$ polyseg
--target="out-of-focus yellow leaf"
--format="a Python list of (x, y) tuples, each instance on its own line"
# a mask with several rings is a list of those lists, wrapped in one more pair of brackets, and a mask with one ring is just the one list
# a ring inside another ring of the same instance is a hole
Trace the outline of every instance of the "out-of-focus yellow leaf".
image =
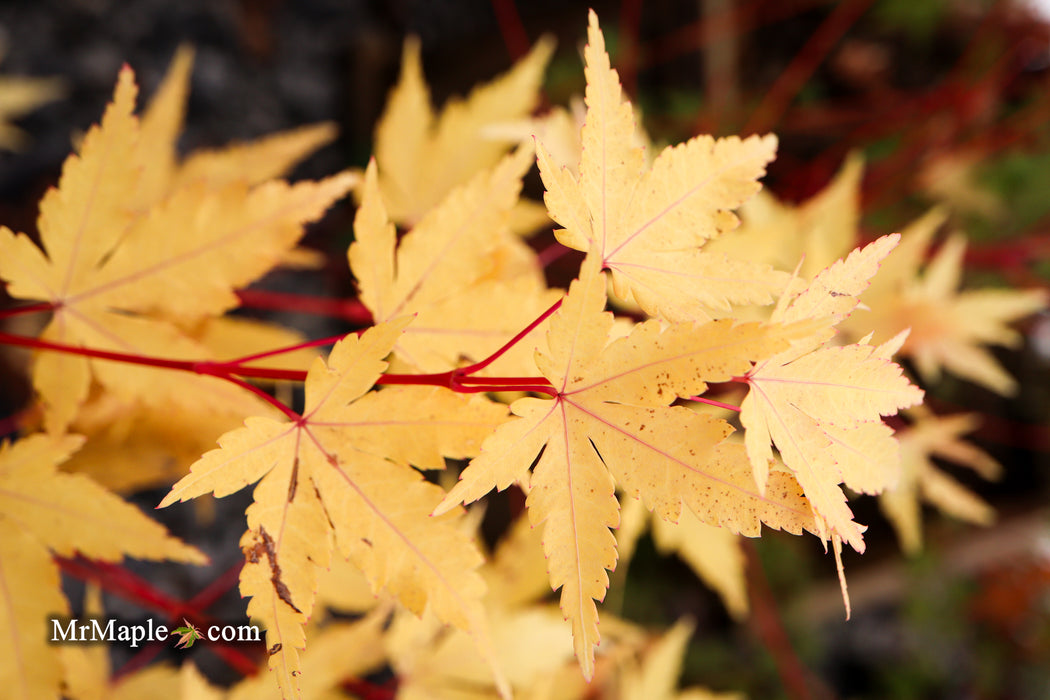
[(392, 92), (376, 129), (374, 154), (379, 168), (379, 189), (391, 220), (412, 228), (458, 187), (465, 185), (481, 172), (492, 168), (510, 150), (508, 144), (483, 138), (482, 131), (487, 125), (520, 118), (528, 115), (536, 104), (544, 70), (553, 50), (553, 42), (545, 37), (506, 74), (490, 83), (475, 88), (465, 100), (450, 100), (438, 114), (434, 113), (422, 71), (419, 40), (411, 38), (405, 42), (399, 82)]

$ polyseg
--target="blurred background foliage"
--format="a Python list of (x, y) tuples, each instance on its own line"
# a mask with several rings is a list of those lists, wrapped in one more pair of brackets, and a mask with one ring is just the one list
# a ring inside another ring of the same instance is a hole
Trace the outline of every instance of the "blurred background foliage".
[[(596, 0), (592, 3), (508, 0), (223, 0), (43, 0), (0, 4), (0, 33), (6, 52), (1, 72), (13, 79), (48, 79), (39, 108), (1, 111), (21, 131), (16, 150), (0, 152), (0, 222), (31, 232), (40, 194), (55, 182), (74, 135), (98, 118), (122, 62), (136, 67), (145, 95), (151, 94), (179, 43), (197, 46), (183, 148), (218, 145), (324, 119), (339, 123), (341, 138), (300, 167), (298, 175), (314, 177), (367, 161), (375, 122), (396, 76), (402, 41), (410, 33), (421, 37), (426, 75), (438, 104), (507, 68), (541, 33), (555, 34), (559, 47), (544, 84), (546, 105), (565, 104), (584, 89), (579, 54), (589, 4), (599, 13), (617, 67), (655, 142), (678, 142), (700, 132), (721, 135), (774, 131), (782, 144), (765, 183), (787, 202), (801, 202), (825, 186), (851, 151), (864, 153), (862, 236), (869, 238), (895, 230), (939, 202), (951, 207), (950, 227), (968, 234), (967, 283), (1046, 288), (1050, 274), (1050, 27), (1034, 2), (1001, 0)], [(1006, 399), (949, 376), (927, 388), (933, 410), (979, 412), (983, 421), (972, 440), (1005, 465), (1004, 478), (993, 485), (943, 466), (998, 509), (997, 524), (982, 530), (931, 515), (923, 554), (907, 560), (871, 498), (856, 501), (857, 520), (870, 525), (867, 554), (846, 558), (855, 616), (845, 624), (833, 568), (811, 540), (772, 534), (746, 544), (752, 613), (746, 622), (735, 623), (683, 563), (658, 555), (649, 537), (643, 538), (617, 601), (627, 619), (664, 628), (685, 614), (698, 621), (681, 683), (747, 693), (754, 698), (1050, 698), (1050, 316), (1044, 314), (1021, 323), (1026, 345), (996, 355), (1020, 382), (1019, 394)], [(347, 205), (309, 233), (308, 242), (330, 260), (320, 274), (269, 281), (319, 295), (349, 296), (353, 288), (344, 259), (353, 208)], [(27, 403), (29, 390), (20, 369), (0, 366), (0, 415), (9, 415)], [(323, 336), (342, 330), (335, 322), (315, 321), (304, 331)], [(574, 268), (567, 264), (549, 271), (554, 282), (565, 283)], [(492, 507), (520, 509), (513, 499), (502, 499)], [(551, 244), (549, 231), (534, 239), (538, 248)]]

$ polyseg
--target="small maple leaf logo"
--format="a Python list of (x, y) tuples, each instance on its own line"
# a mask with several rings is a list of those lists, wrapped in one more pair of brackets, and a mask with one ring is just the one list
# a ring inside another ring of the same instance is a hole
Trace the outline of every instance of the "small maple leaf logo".
[(184, 618), (185, 626), (179, 627), (175, 629), (171, 632), (170, 636), (181, 635), (176, 645), (176, 648), (190, 648), (198, 640), (202, 638), (201, 632)]

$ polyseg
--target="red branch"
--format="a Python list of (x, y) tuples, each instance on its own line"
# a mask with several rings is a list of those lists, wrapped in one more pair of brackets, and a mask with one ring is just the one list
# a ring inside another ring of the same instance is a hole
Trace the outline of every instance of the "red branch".
[[(306, 381), (307, 371), (245, 366), (247, 362), (308, 347), (336, 342), (339, 338), (327, 338), (246, 356), (233, 361), (183, 360), (152, 357), (90, 348), (0, 332), (0, 344), (12, 345), (72, 354), (91, 358), (187, 372), (224, 379), (253, 393), (274, 406), (294, 420), (300, 417), (281, 402), (264, 391), (248, 383), (244, 378), (296, 381)], [(520, 391), (546, 393), (553, 396), (558, 395), (545, 377), (514, 377), (478, 378), (469, 376), (489, 366), (560, 308), (560, 299), (487, 358), (469, 366), (441, 373), (425, 374), (386, 374), (377, 379), (376, 384), (389, 385), (393, 384), (431, 386), (442, 386), (459, 393), (476, 393), (494, 391)]]
[(29, 313), (51, 311), (55, 308), (51, 302), (40, 302), (34, 304), (19, 306), (10, 309), (0, 310), (0, 319), (8, 318)]
[(358, 325), (370, 325), (374, 322), (371, 313), (359, 300), (335, 299), (257, 289), (243, 289), (236, 292), (243, 306), (252, 308), (303, 313), (342, 319)]
[(528, 36), (513, 0), (490, 0), (505, 45), (512, 61), (517, 61), (529, 52), (529, 41)]

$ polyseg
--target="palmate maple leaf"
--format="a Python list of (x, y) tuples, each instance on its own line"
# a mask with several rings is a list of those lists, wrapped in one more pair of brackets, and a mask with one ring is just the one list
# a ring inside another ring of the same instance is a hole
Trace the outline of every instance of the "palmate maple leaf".
[[(750, 369), (752, 362), (783, 350), (799, 328), (715, 321), (705, 325), (675, 324), (662, 331), (655, 319), (636, 326), (630, 334), (607, 345), (614, 317), (604, 311), (607, 284), (597, 255), (591, 253), (558, 312), (551, 318), (547, 347), (537, 351), (536, 363), (557, 392), (554, 401), (526, 397), (511, 405), (518, 418), (496, 429), (437, 510), (438, 514), (516, 482), (528, 482), (527, 507), (533, 524), (544, 523), (544, 544), (552, 588), (561, 588), (561, 608), (572, 624), (575, 651), (585, 677), (590, 678), (594, 669), (594, 648), (599, 640), (596, 601), (603, 598), (609, 582), (605, 571), (616, 566), (616, 547), (611, 530), (619, 521), (615, 484), (664, 519), (676, 520), (685, 506), (703, 521), (755, 537), (762, 523), (794, 532), (814, 528), (810, 507), (789, 475), (776, 474), (765, 495), (759, 494), (743, 447), (722, 442), (733, 429), (725, 422), (683, 407), (669, 407), (675, 399), (704, 392), (708, 381), (725, 381)], [(530, 477), (529, 469), (539, 453), (543, 453)]]
[[(40, 203), (40, 249), (25, 236), (0, 227), (0, 277), (8, 282), (8, 294), (19, 299), (46, 300), (54, 305), (53, 318), (41, 336), (45, 340), (153, 357), (210, 359), (208, 351), (176, 326), (223, 312), (240, 304), (233, 290), (252, 281), (274, 266), (301, 236), (303, 223), (316, 219), (354, 184), (355, 178), (347, 172), (319, 182), (293, 185), (271, 180), (252, 187), (239, 180), (212, 187), (206, 179), (197, 179), (172, 192), (147, 212), (137, 211), (137, 184), (141, 173), (140, 126), (133, 113), (136, 90), (132, 71), (126, 67), (120, 73), (113, 101), (107, 108), (100, 125), (90, 128), (78, 153), (65, 161), (59, 186), (48, 191)], [(120, 395), (179, 406), (189, 396), (195, 404), (204, 396), (235, 405), (246, 404), (242, 390), (208, 377), (191, 377), (61, 353), (44, 353), (36, 362), (33, 382), (46, 407), (45, 424), (58, 433), (70, 423), (80, 403), (87, 397), (92, 379)]]
[[(542, 38), (526, 56), (504, 75), (487, 84), (476, 87), (467, 98), (450, 100), (438, 115), (434, 113), (422, 71), (419, 40), (410, 38), (405, 42), (399, 80), (391, 94), (376, 129), (374, 152), (379, 169), (379, 187), (392, 222), (411, 227), (418, 223), (456, 188), (464, 185), (481, 172), (492, 168), (510, 150), (507, 144), (481, 138), (485, 125), (526, 117), (536, 104), (545, 68), (554, 48), (551, 38)], [(538, 220), (535, 212), (524, 212), (525, 229), (534, 228)]]
[(424, 468), (442, 468), (442, 457), (462, 458), (476, 453), (481, 439), (505, 418), (505, 408), (477, 397), (470, 399), (439, 388), (405, 387), (367, 393), (387, 365), (381, 359), (389, 354), (409, 319), (401, 318), (339, 341), (326, 362), (317, 359), (306, 380), (305, 408), (301, 416), (288, 423), (257, 417), (219, 439), (220, 448), (204, 455), (162, 501), (161, 507), (210, 492), (222, 497), (260, 479), (247, 513), (248, 529), (240, 542), (247, 561), (241, 575), (241, 594), (252, 597), (248, 613), (266, 625), (271, 668), (285, 694), (295, 694), (301, 669), (297, 650), (305, 646), (303, 627), (314, 605), (318, 569), (328, 567), (333, 540), (342, 555), (351, 558), (378, 591), (385, 590), (418, 614), (427, 606), (443, 621), (471, 631), (485, 655), (485, 624), (480, 600), (485, 586), (475, 570), (482, 558), (467, 536), (455, 526), (455, 513), (437, 519), (427, 516), (444, 496), (441, 488), (425, 481), (409, 462)]
[(180, 46), (168, 71), (142, 115), (136, 155), (141, 170), (136, 183), (133, 204), (135, 209), (146, 210), (174, 191), (192, 182), (203, 181), (212, 189), (234, 182), (254, 185), (282, 176), (297, 162), (336, 137), (336, 126), (331, 123), (321, 123), (268, 135), (250, 142), (233, 144), (224, 148), (195, 150), (180, 161), (177, 145), (183, 124), (194, 58), (194, 51), (186, 46)]
[(834, 327), (855, 309), (857, 298), (900, 237), (896, 235), (885, 236), (824, 270), (799, 295), (782, 299), (772, 317), (775, 321), (792, 322), (804, 319), (824, 319), (824, 327), (779, 355), (760, 361), (746, 375), (750, 390), (741, 405), (740, 420), (745, 429), (745, 442), (759, 488), (763, 490), (773, 456), (771, 444), (775, 444), (786, 467), (796, 476), (814, 510), (821, 537), (831, 539), (837, 550), (843, 540), (863, 552), (862, 527), (855, 523), (839, 482), (861, 493), (879, 493), (895, 482), (899, 474), (899, 450), (891, 428), (880, 419), (921, 401), (924, 392), (910, 383), (890, 357), (899, 347), (902, 336), (876, 347), (864, 343), (837, 347), (826, 343), (834, 334)]
[(766, 190), (761, 191), (742, 205), (739, 211), (742, 222), (739, 228), (708, 243), (705, 250), (767, 263), (780, 270), (792, 270), (798, 267), (799, 277), (808, 280), (849, 252), (857, 244), (860, 216), (860, 189), (864, 159), (858, 154), (853, 154), (847, 159), (833, 179), (818, 193), (796, 206), (780, 201)]
[(664, 150), (647, 169), (643, 150), (634, 145), (635, 123), (630, 103), (623, 101), (618, 75), (610, 66), (598, 20), (591, 11), (585, 59), (587, 116), (582, 131), (583, 152), (577, 175), (555, 165), (541, 142), (537, 145), (539, 169), (546, 189), (545, 200), (550, 215), (562, 228), (555, 232), (560, 243), (580, 251), (598, 250), (603, 267), (611, 271), (614, 294), (622, 298), (632, 297), (647, 313), (673, 320), (707, 321), (711, 308), (724, 313), (734, 304), (768, 304), (788, 281), (787, 275), (764, 265), (707, 253), (700, 248), (708, 240), (736, 226), (739, 221), (731, 211), (760, 189), (757, 181), (774, 155), (777, 140), (773, 136), (717, 139), (703, 135)]
[[(559, 293), (547, 290), (533, 252), (520, 250), (521, 241), (508, 232), (508, 218), (521, 189), (521, 179), (532, 163), (531, 148), (522, 148), (455, 189), (399, 240), (379, 192), (380, 171), (374, 161), (368, 167), (362, 189), (362, 201), (355, 220), (355, 242), (349, 247), (348, 257), (362, 300), (378, 323), (414, 313), (417, 318), (398, 341), (395, 351), (401, 360), (422, 371), (445, 371), (456, 366), (461, 357), (479, 361), (494, 352), (557, 300)], [(500, 361), (501, 370), (511, 374), (527, 370), (532, 361), (524, 343), (520, 343)]]
[(0, 679), (5, 697), (15, 700), (35, 700), (58, 697), (61, 672), (57, 649), (40, 630), (44, 621), (68, 615), (68, 605), (62, 593), (60, 576), (51, 554), (70, 557), (78, 554), (105, 561), (118, 561), (127, 555), (145, 559), (165, 559), (204, 564), (207, 559), (201, 552), (170, 537), (162, 526), (86, 477), (58, 472), (57, 467), (84, 442), (79, 436), (32, 435), (12, 444), (0, 443), (0, 631)]
[(920, 377), (929, 382), (937, 380), (943, 369), (1005, 396), (1016, 391), (1017, 384), (984, 345), (1016, 347), (1022, 337), (1007, 325), (1048, 306), (1050, 298), (1045, 290), (982, 289), (960, 290), (966, 241), (961, 234), (952, 235), (930, 260), (920, 275), (920, 268), (933, 236), (947, 218), (947, 211), (934, 209), (902, 231), (902, 244), (886, 261), (884, 269), (861, 299), (869, 309), (847, 322), (846, 327), (855, 337), (874, 330), (876, 340), (886, 339), (909, 327), (910, 332), (901, 349), (901, 355), (911, 358)]
[(995, 519), (995, 511), (990, 505), (935, 465), (934, 458), (968, 467), (985, 479), (996, 479), (1001, 473), (1001, 466), (989, 455), (971, 443), (962, 439), (962, 435), (975, 429), (980, 422), (980, 416), (973, 414), (960, 414), (948, 416), (937, 416), (928, 411), (916, 409), (914, 422), (898, 433), (901, 450), (902, 474), (899, 483), (879, 496), (879, 507), (893, 525), (904, 553), (917, 555), (922, 547), (921, 501), (929, 502), (945, 514), (979, 525), (990, 525)]

